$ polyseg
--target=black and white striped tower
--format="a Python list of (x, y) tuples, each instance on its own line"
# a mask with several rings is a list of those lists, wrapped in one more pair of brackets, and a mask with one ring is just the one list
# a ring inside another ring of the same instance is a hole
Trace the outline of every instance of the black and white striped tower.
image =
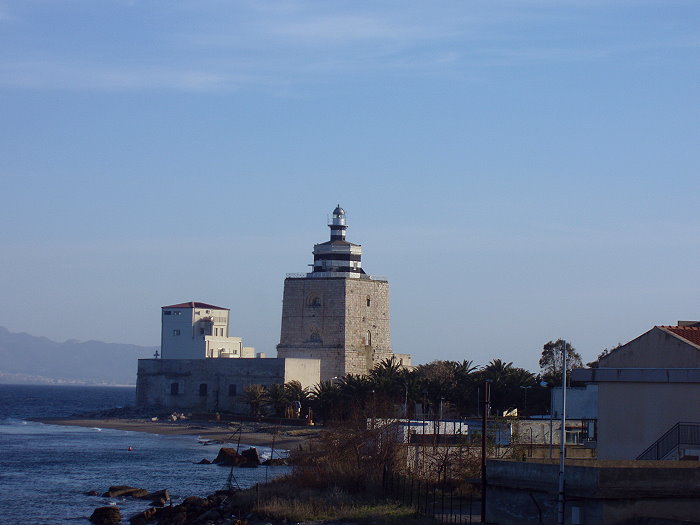
[(313, 271), (306, 275), (309, 277), (352, 277), (356, 278), (367, 277), (361, 266), (361, 256), (362, 250), (361, 245), (354, 244), (345, 240), (347, 227), (345, 210), (338, 205), (333, 211), (329, 227), (331, 232), (330, 241), (314, 245), (314, 256)]
[(346, 231), (348, 227), (346, 223), (345, 210), (338, 205), (333, 211), (331, 223), (328, 225), (331, 230), (331, 236), (330, 240), (333, 241), (337, 240), (341, 241), (345, 241)]

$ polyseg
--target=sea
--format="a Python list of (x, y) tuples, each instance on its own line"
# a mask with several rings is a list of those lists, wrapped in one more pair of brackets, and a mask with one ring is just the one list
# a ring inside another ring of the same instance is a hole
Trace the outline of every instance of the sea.
[[(193, 436), (164, 436), (129, 431), (45, 424), (27, 420), (32, 418), (68, 417), (134, 405), (136, 389), (127, 387), (0, 385), (0, 524), (89, 524), (89, 516), (96, 507), (115, 505), (120, 508), (124, 524), (128, 518), (148, 507), (148, 501), (87, 495), (88, 491), (106, 492), (111, 485), (128, 485), (153, 491), (168, 489), (175, 504), (188, 496), (205, 496), (226, 486), (232, 473), (232, 485), (246, 488), (289, 472), (289, 467), (260, 467), (256, 469), (232, 469), (215, 465), (197, 464), (203, 459), (214, 460), (221, 444), (212, 445)], [(259, 453), (265, 459), (272, 452), (269, 448), (257, 446)]]

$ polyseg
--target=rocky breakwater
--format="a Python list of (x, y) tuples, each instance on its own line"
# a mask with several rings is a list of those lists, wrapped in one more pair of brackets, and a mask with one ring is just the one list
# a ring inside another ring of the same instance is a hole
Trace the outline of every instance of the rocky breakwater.
[[(112, 486), (101, 496), (112, 498), (121, 497), (125, 497), (143, 500), (150, 500), (151, 508), (146, 510), (143, 514), (148, 514), (153, 515), (155, 511), (155, 507), (163, 507), (170, 497), (167, 489), (151, 492), (145, 489), (123, 485), (118, 486)], [(121, 523), (121, 513), (119, 508), (115, 506), (105, 506), (96, 508), (89, 519), (92, 523), (99, 524), (117, 524)], [(92, 491), (87, 495), (100, 495), (96, 491)]]
[(132, 516), (129, 520), (130, 525), (145, 525), (149, 523), (156, 523), (160, 525), (179, 525), (191, 523), (231, 525), (245, 523), (239, 518), (241, 510), (233, 501), (233, 491), (217, 491), (216, 493), (203, 498), (195, 496), (188, 497), (179, 505), (148, 509), (142, 513)]
[[(132, 525), (144, 525), (150, 523), (161, 525), (178, 525), (190, 523), (232, 524), (241, 523), (241, 509), (233, 503), (235, 491), (223, 490), (203, 498), (195, 496), (191, 496), (174, 506), (166, 489), (152, 493), (144, 489), (123, 485), (110, 487), (108, 491), (102, 494), (103, 497), (125, 497), (146, 500), (151, 500), (150, 507), (130, 517), (128, 522)], [(261, 462), (258, 451), (254, 446), (239, 452), (234, 448), (221, 447), (215, 459), (211, 461), (205, 459), (199, 463), (242, 468), (253, 468), (263, 465), (287, 465), (287, 458), (270, 459)], [(106, 524), (121, 523), (121, 513), (116, 506), (96, 508), (89, 521), (98, 524)], [(95, 491), (90, 491), (90, 495), (100, 495)], [(169, 500), (171, 505), (164, 506)]]

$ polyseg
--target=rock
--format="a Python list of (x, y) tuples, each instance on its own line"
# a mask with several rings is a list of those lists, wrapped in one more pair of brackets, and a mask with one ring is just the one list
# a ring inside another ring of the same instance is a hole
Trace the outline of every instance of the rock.
[(92, 523), (99, 524), (117, 524), (121, 523), (121, 515), (120, 510), (116, 507), (110, 506), (102, 507), (96, 508), (92, 514), (89, 519)]
[(129, 522), (133, 525), (143, 525), (149, 521), (156, 513), (156, 509), (147, 509), (129, 518)]
[(144, 497), (141, 499), (148, 499), (153, 500), (158, 499), (162, 499), (166, 501), (170, 499), (169, 492), (166, 488), (162, 490), (154, 492), (148, 494)]
[(150, 493), (147, 490), (139, 488), (128, 486), (111, 486), (107, 492), (106, 492), (101, 496), (106, 497), (114, 498), (115, 497), (126, 496), (138, 498), (142, 498)]
[(209, 464), (213, 463), (209, 460), (205, 458), (206, 459), (202, 459), (198, 464)]
[(224, 466), (239, 466), (245, 462), (245, 458), (241, 455), (237, 453), (235, 449), (226, 447), (221, 447), (217, 456), (211, 463), (218, 464)]
[(262, 465), (267, 466), (288, 466), (289, 462), (287, 458), (276, 458), (272, 459), (268, 459), (262, 462)]
[(99, 493), (97, 491), (93, 490), (86, 492), (85, 495), (90, 496), (99, 496)]
[(241, 466), (248, 467), (256, 467), (260, 464), (260, 460), (258, 452), (254, 446), (250, 448), (245, 450), (239, 454), (247, 461)]

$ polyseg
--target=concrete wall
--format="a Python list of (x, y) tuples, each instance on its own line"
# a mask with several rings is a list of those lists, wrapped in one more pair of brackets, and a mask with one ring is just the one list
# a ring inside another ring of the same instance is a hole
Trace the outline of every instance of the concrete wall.
[[(566, 406), (567, 410), (567, 419), (597, 419), (598, 397), (598, 389), (597, 385), (588, 385), (583, 388), (567, 388)], [(562, 394), (562, 387), (553, 387), (551, 393), (551, 413), (554, 419), (561, 418)]]
[[(610, 462), (586, 460), (578, 461), (567, 460), (565, 471), (566, 503), (564, 523), (581, 525), (650, 523), (696, 523), (700, 501), (700, 470), (694, 465), (681, 462)], [(489, 523), (531, 525), (557, 523), (558, 462), (518, 462), (489, 460), (487, 464), (487, 519)], [(576, 514), (581, 518), (576, 521), (571, 518)]]
[(598, 425), (598, 458), (603, 459), (634, 459), (678, 422), (700, 422), (700, 383), (667, 383), (599, 382)]
[[(248, 412), (243, 399), (243, 389), (252, 384), (268, 385), (284, 383), (293, 380), (301, 381), (303, 387), (310, 387), (319, 382), (320, 364), (319, 360), (273, 359), (140, 359), (138, 363), (137, 388), (137, 406), (156, 406), (180, 410)], [(173, 384), (177, 384), (177, 393), (173, 394)]]
[[(207, 345), (205, 339), (210, 336), (225, 339), (228, 335), (228, 328), (229, 310), (193, 308), (163, 308), (161, 315), (162, 319), (161, 340), (161, 357), (165, 359), (200, 359), (206, 357)], [(209, 318), (213, 322), (208, 322)]]
[(600, 359), (599, 367), (604, 368), (700, 368), (700, 351), (696, 347), (657, 327), (654, 328), (626, 344), (612, 351), (606, 356)]

